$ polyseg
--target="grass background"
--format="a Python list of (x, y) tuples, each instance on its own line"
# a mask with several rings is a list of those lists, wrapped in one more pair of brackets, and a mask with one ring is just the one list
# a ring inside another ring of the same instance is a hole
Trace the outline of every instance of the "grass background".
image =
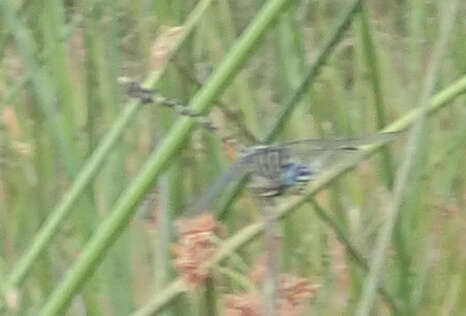
[[(262, 11), (263, 1), (65, 1), (6, 1), (1, 1), (0, 40), (0, 272), (3, 312), (9, 315), (62, 315), (108, 315), (149, 314), (158, 309), (165, 315), (221, 315), (224, 293), (245, 293), (241, 280), (217, 271), (208, 291), (187, 292), (171, 265), (174, 217), (228, 166), (229, 160), (219, 138), (187, 118), (180, 118), (169, 109), (128, 100), (116, 78), (129, 75), (205, 113), (214, 105), (210, 118), (227, 133), (250, 145), (261, 140), (291, 140), (301, 138), (371, 134), (430, 102), (430, 96), (454, 90), (441, 110), (419, 125), (407, 182), (401, 189), (403, 193), (389, 247), (385, 252), (385, 267), (378, 276), (397, 307), (394, 312), (379, 295), (374, 304), (374, 315), (463, 315), (466, 311), (465, 169), (462, 164), (466, 138), (464, 97), (466, 65), (465, 24), (466, 6), (459, 0), (453, 13), (447, 14), (456, 1), (369, 1), (359, 8), (358, 1), (268, 1), (268, 10)], [(317, 296), (308, 304), (315, 315), (361, 315), (369, 275), (347, 250), (353, 246), (375, 274), (374, 254), (393, 205), (398, 170), (408, 159), (403, 153), (409, 140), (405, 138), (332, 183), (313, 203), (300, 203), (294, 212), (282, 220), (283, 237), (281, 270), (323, 284)], [(221, 248), (237, 257), (222, 264), (244, 278), (263, 254), (262, 239), (247, 242), (261, 230), (247, 224), (261, 221), (260, 207), (253, 195), (244, 190), (232, 202), (225, 198), (215, 207), (224, 209), (221, 216), (229, 235), (247, 247)], [(289, 105), (294, 111), (279, 125), (277, 119)], [(244, 33), (252, 34), (243, 41), (238, 38)], [(252, 137), (242, 137), (246, 129)]]

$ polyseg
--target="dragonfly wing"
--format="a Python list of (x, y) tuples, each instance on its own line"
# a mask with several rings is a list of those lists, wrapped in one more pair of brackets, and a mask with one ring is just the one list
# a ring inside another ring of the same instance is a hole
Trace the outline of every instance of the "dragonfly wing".
[(209, 209), (217, 198), (225, 191), (229, 184), (245, 175), (249, 172), (249, 159), (240, 159), (233, 164), (230, 168), (218, 177), (215, 181), (201, 197), (200, 199), (195, 202), (192, 206), (187, 209), (186, 215), (189, 216), (195, 215), (209, 210)]
[(378, 134), (359, 137), (349, 138), (321, 139), (314, 139), (300, 140), (286, 143), (280, 146), (284, 148), (288, 148), (295, 152), (297, 151), (302, 152), (318, 150), (347, 150), (358, 149), (358, 147), (377, 143), (383, 143), (391, 141), (395, 139), (400, 136), (403, 132), (391, 132), (389, 133), (382, 133)]
[(284, 144), (284, 148), (295, 161), (297, 163), (302, 163), (308, 165), (313, 173), (317, 173), (330, 168), (344, 160), (361, 152), (361, 146), (379, 143), (385, 143), (394, 140), (402, 133), (397, 132), (395, 133), (385, 133), (360, 137), (335, 139), (312, 139), (292, 142)]
[(355, 149), (342, 149), (322, 150), (306, 151), (307, 156), (297, 156), (297, 162), (307, 165), (310, 169), (314, 176), (321, 172), (332, 168), (340, 163), (344, 160), (361, 153), (361, 150)]

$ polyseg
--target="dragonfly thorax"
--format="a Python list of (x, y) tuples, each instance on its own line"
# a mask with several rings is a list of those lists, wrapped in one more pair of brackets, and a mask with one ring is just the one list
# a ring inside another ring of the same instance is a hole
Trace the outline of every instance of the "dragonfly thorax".
[(314, 170), (308, 165), (297, 161), (295, 157), (291, 153), (288, 148), (283, 148), (279, 146), (255, 147), (247, 157), (249, 160), (250, 171), (253, 176), (252, 187), (257, 194), (264, 197), (270, 197), (280, 195), (289, 189), (305, 186), (309, 182), (310, 182), (315, 174)]

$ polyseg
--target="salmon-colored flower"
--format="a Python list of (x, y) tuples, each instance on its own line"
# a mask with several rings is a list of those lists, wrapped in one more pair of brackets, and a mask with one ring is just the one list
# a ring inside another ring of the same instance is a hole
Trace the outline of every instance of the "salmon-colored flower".
[(266, 261), (266, 257), (262, 256), (256, 263), (253, 267), (249, 274), (249, 278), (255, 283), (258, 284), (262, 284), (266, 276), (267, 270)]
[(241, 295), (228, 295), (225, 304), (225, 316), (262, 316), (264, 313), (263, 308), (263, 304), (261, 298), (258, 294), (245, 294)]
[[(292, 275), (282, 275), (279, 280), (278, 289), (279, 300), (278, 305), (279, 310), (278, 315), (283, 316), (296, 316), (308, 314), (307, 303), (310, 299), (314, 297), (320, 285), (318, 284), (311, 284), (309, 280), (304, 278), (300, 278)], [(245, 294), (241, 295), (230, 296), (226, 303), (226, 315), (231, 316), (237, 316), (264, 315), (263, 299), (258, 294)], [(262, 284), (265, 272), (265, 265), (262, 259), (253, 270), (254, 282)]]
[(300, 278), (292, 275), (284, 275), (281, 279), (279, 284), (280, 306), (280, 315), (285, 316), (295, 316), (302, 315), (305, 309), (305, 303), (315, 296), (316, 293), (321, 284), (311, 284), (308, 280), (304, 278)]
[(316, 292), (320, 287), (320, 284), (311, 284), (309, 280), (304, 278), (300, 278), (292, 275), (284, 275), (280, 281), (280, 290), (282, 294), (283, 298), (290, 302), (292, 305), (296, 305), (306, 301), (315, 296)]
[(202, 214), (196, 218), (179, 220), (176, 224), (180, 237), (178, 244), (174, 245), (175, 259), (175, 266), (182, 277), (190, 284), (195, 287), (202, 286), (209, 276), (209, 269), (205, 264), (215, 253), (218, 247), (213, 243), (214, 232), (218, 229), (219, 225), (218, 221), (210, 214)]
[(11, 134), (14, 139), (18, 139), (20, 136), (21, 131), (16, 112), (12, 107), (8, 106), (7, 106), (3, 109), (2, 114), (2, 119), (3, 123), (7, 128), (7, 129)]
[(151, 50), (151, 58), (150, 60), (152, 70), (159, 70), (166, 62), (175, 47), (183, 36), (184, 27), (179, 26), (168, 28), (161, 32), (155, 41), (152, 45)]

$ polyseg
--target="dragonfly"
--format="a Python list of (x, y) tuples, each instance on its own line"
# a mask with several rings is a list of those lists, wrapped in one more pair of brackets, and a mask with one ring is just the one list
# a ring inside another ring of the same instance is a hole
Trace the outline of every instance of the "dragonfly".
[[(207, 210), (232, 182), (249, 174), (252, 179), (250, 187), (258, 196), (266, 198), (279, 196), (287, 192), (298, 194), (302, 192), (306, 185), (318, 176), (321, 172), (329, 169), (351, 155), (360, 152), (362, 146), (378, 143), (385, 143), (396, 139), (402, 132), (391, 132), (351, 138), (309, 139), (293, 141), (277, 145), (267, 145), (255, 146), (245, 150), (239, 159), (225, 172), (217, 178), (205, 194), (184, 213), (188, 216)], [(125, 85), (129, 96), (139, 99), (143, 104), (157, 103), (170, 108), (180, 115), (193, 117), (207, 129), (215, 132), (217, 128), (207, 119), (201, 115), (193, 112), (175, 99), (164, 97), (158, 90), (145, 88), (137, 82), (125, 77), (120, 77), (119, 82)], [(227, 137), (221, 137), (224, 142), (231, 146), (232, 141)]]
[(302, 192), (304, 188), (322, 172), (328, 170), (349, 157), (363, 150), (363, 146), (380, 143), (387, 143), (396, 139), (403, 132), (386, 132), (372, 135), (350, 138), (308, 139), (293, 141), (277, 145), (265, 145), (252, 147), (243, 154), (227, 171), (220, 175), (201, 197), (198, 201), (188, 208), (186, 215), (195, 215), (208, 210), (215, 201), (226, 189), (231, 183), (247, 175), (251, 176), (251, 187), (254, 193), (261, 197), (268, 198), (282, 195), (287, 192), (298, 194)]

